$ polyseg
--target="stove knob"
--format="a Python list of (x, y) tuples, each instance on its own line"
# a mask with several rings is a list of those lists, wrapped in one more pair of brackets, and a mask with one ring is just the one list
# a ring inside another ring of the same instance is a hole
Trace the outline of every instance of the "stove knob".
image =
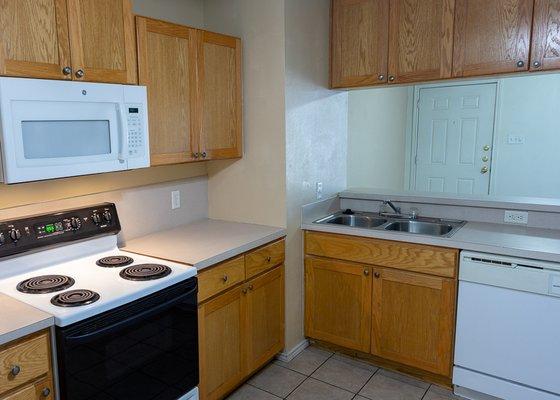
[(5, 242), (5, 238), (3, 233), (0, 233), (0, 245), (4, 244)]
[(70, 223), (71, 227), (73, 230), (77, 230), (81, 228), (81, 222), (79, 218), (73, 217), (72, 219), (71, 217)]
[(12, 229), (9, 233), (10, 238), (15, 242), (19, 240), (21, 237), (21, 232), (17, 229)]
[(103, 217), (105, 221), (110, 222), (112, 219), (112, 215), (109, 211), (105, 211), (103, 214)]
[(96, 213), (93, 213), (92, 218), (93, 222), (96, 224), (100, 224), (102, 220), (100, 214)]

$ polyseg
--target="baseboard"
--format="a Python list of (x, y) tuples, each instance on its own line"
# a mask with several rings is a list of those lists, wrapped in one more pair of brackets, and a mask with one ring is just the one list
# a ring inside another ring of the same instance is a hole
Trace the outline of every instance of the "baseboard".
[(299, 343), (291, 349), (288, 351), (285, 350), (277, 355), (276, 358), (281, 361), (284, 362), (289, 362), (299, 355), (303, 350), (309, 346), (309, 342), (306, 338)]

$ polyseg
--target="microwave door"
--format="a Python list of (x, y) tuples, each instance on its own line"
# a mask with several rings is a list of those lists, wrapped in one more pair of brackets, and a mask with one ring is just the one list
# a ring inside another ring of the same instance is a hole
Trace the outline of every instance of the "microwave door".
[(127, 152), (124, 132), (126, 132), (126, 120), (123, 121), (122, 108), (118, 103), (104, 102), (53, 102), (31, 101), (12, 101), (13, 125), (11, 139), (11, 143), (7, 143), (10, 148), (4, 148), (4, 154), (13, 157), (12, 161), (5, 162), (6, 168), (5, 174), (7, 183), (47, 179), (125, 170), (127, 166), (126, 157)]

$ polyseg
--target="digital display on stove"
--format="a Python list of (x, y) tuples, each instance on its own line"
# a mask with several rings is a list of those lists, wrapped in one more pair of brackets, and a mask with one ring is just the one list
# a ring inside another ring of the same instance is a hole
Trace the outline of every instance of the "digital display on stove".
[(55, 225), (53, 224), (49, 224), (45, 225), (45, 233), (48, 234), (54, 233), (56, 230)]
[(58, 222), (56, 222), (37, 225), (34, 227), (37, 235), (40, 238), (48, 236), (55, 234), (62, 233), (64, 230), (64, 226), (62, 221)]

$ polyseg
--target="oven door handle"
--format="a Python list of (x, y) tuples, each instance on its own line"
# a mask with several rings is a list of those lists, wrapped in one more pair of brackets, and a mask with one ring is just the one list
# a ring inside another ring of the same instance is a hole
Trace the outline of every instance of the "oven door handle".
[(158, 305), (128, 318), (123, 319), (113, 324), (105, 326), (92, 332), (90, 331), (81, 335), (77, 331), (77, 335), (69, 335), (65, 337), (66, 344), (78, 344), (89, 341), (93, 338), (105, 335), (147, 318), (166, 309), (171, 308), (197, 293), (198, 289), (196, 285), (193, 289), (164, 303)]

